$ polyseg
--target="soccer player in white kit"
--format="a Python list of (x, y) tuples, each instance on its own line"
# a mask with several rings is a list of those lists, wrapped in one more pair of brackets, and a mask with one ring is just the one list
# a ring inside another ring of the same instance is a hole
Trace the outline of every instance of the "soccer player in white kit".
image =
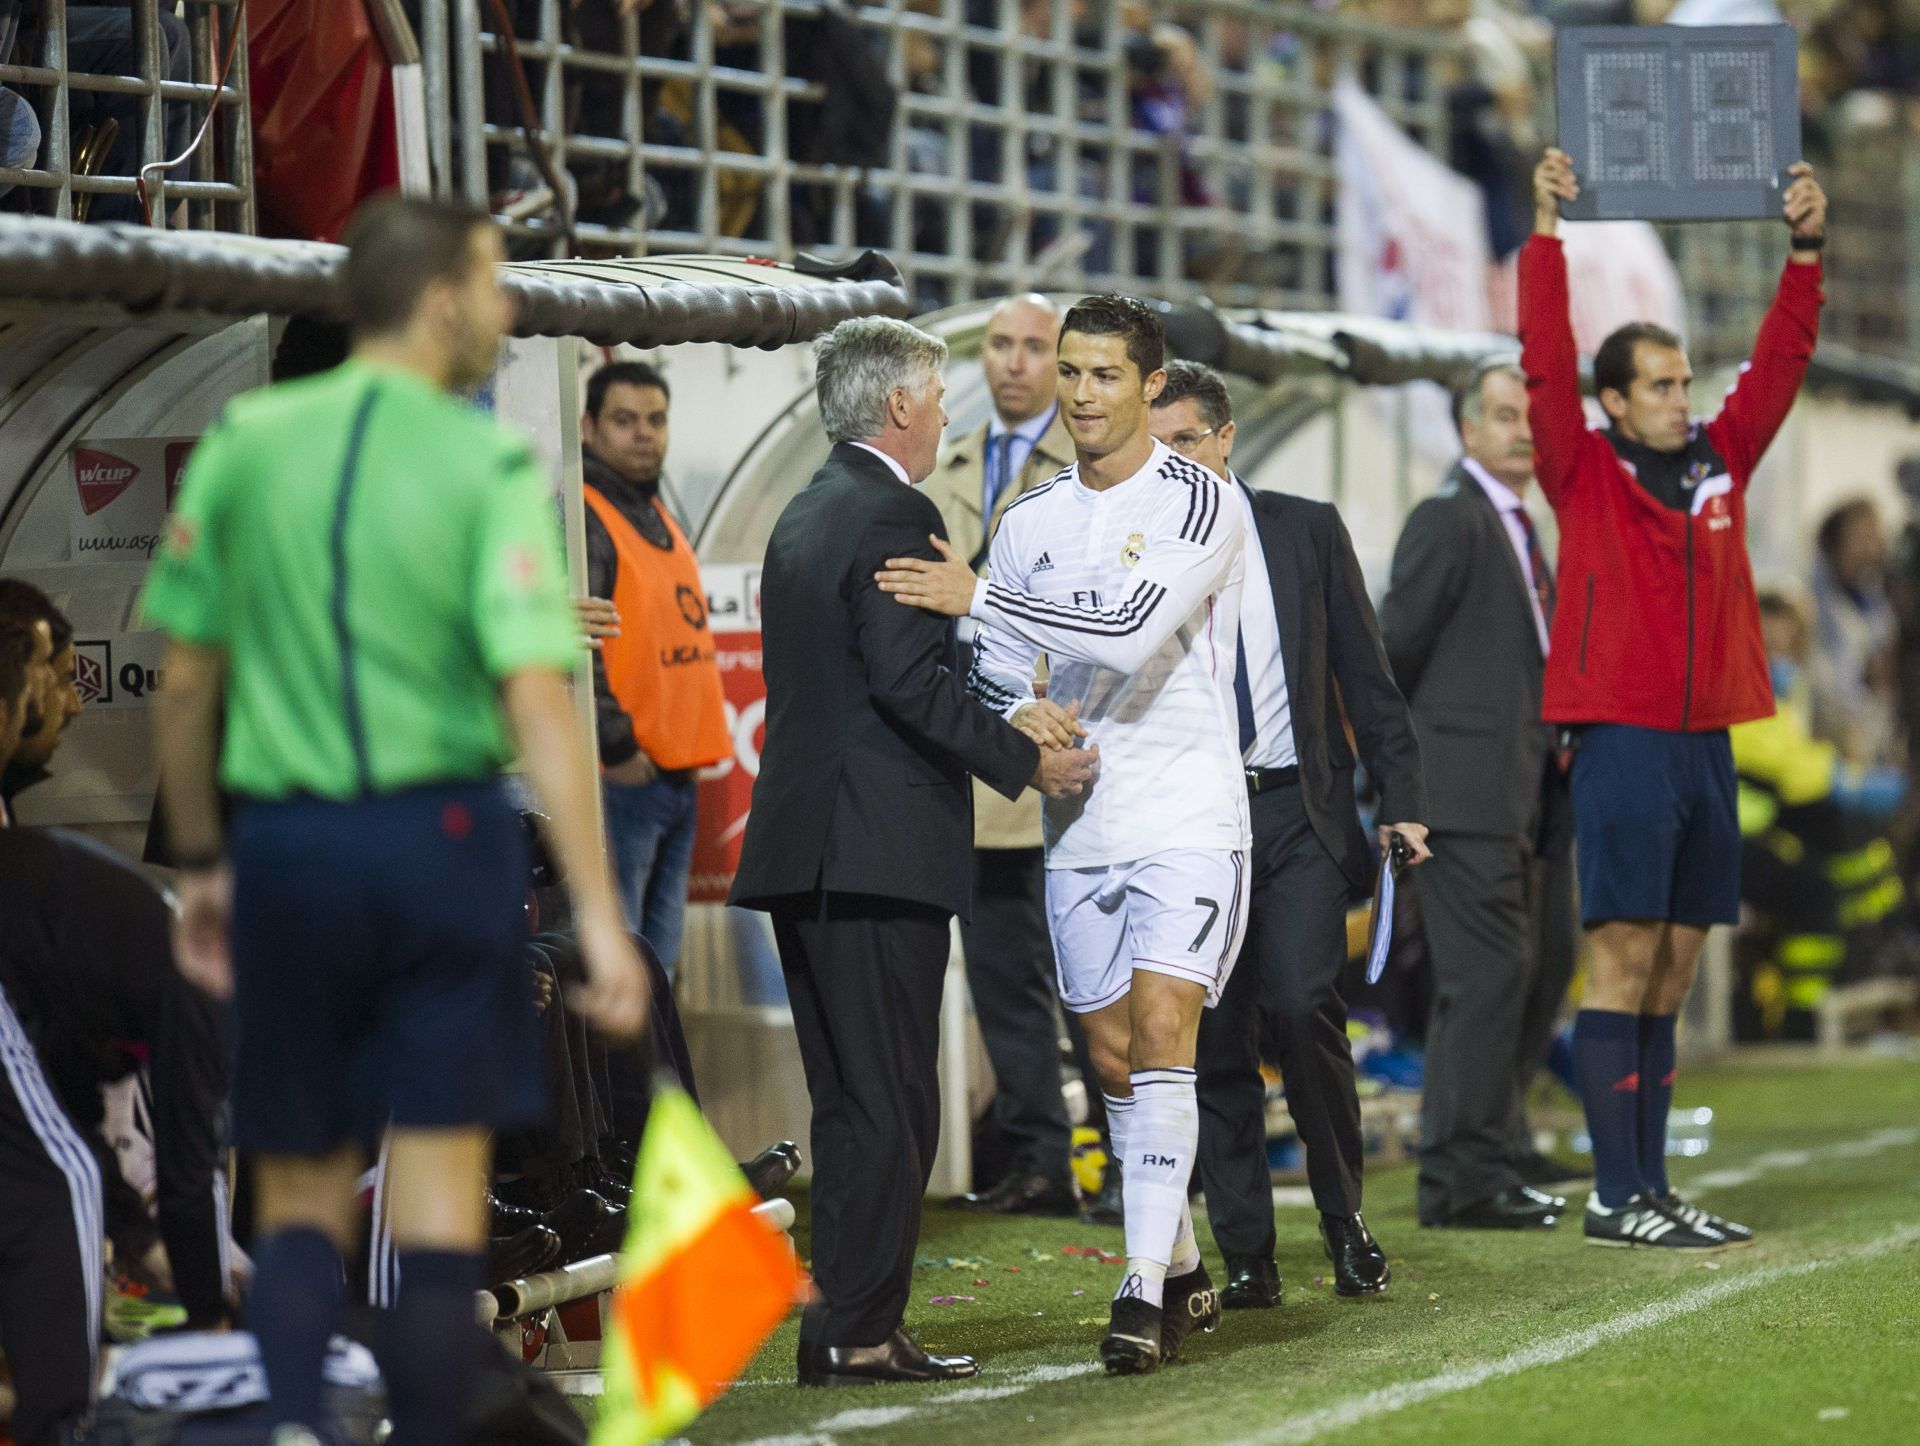
[[(1148, 409), (1165, 382), (1159, 317), (1137, 299), (1097, 295), (1068, 311), (1059, 343), (1059, 400), (1078, 460), (1008, 508), (991, 544), (986, 578), (936, 540), (945, 562), (893, 559), (877, 579), (902, 602), (979, 622), (969, 687), (1007, 715), (1045, 713), (1063, 745), (1089, 730), (1101, 746), (1100, 772), (1083, 795), (1044, 804), (1048, 904), (1063, 1002), (1081, 1017), (1104, 1094), (1122, 1178), (1128, 1263), (1099, 1353), (1111, 1373), (1148, 1373), (1176, 1355), (1187, 1332), (1216, 1326), (1220, 1310), (1195, 1242), (1186, 1192), (1199, 1135), (1194, 1064), (1201, 1010), (1216, 1003), (1239, 950), (1248, 912), (1250, 823), (1240, 758), (1234, 684), (1244, 531), (1235, 501), (1212, 473), (1153, 440)], [(1044, 653), (1050, 670), (1044, 699), (1036, 699), (1036, 664)]]

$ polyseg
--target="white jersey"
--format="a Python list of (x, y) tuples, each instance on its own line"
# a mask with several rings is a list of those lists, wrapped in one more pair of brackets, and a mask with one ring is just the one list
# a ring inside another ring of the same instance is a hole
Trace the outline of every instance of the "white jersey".
[(1002, 516), (971, 611), (979, 623), (969, 687), (1004, 715), (1032, 700), (1036, 661), (1045, 653), (1050, 668), (1047, 697), (1063, 706), (1079, 701), (1082, 722), (1102, 753), (1096, 782), (1079, 796), (1046, 800), (1042, 816), (1049, 869), (1108, 866), (1175, 849), (1243, 850), (1251, 845), (1247, 797), (1240, 755), (1234, 683), (1244, 544), (1240, 514), (1215, 475), (1156, 441), (1145, 466), (1131, 478), (1101, 492), (1080, 483), (1077, 464), (1015, 501)]

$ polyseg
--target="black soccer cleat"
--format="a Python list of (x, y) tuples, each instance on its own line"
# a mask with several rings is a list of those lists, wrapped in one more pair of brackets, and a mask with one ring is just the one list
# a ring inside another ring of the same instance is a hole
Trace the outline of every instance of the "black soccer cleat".
[(1750, 1228), (1714, 1214), (1688, 1202), (1670, 1189), (1663, 1195), (1654, 1196), (1656, 1203), (1667, 1213), (1692, 1228), (1725, 1235), (1730, 1245), (1737, 1246), (1753, 1243), (1754, 1233)]
[(1584, 1212), (1583, 1231), (1587, 1244), (1617, 1248), (1645, 1247), (1714, 1252), (1735, 1243), (1713, 1227), (1689, 1224), (1664, 1209), (1651, 1193), (1642, 1191), (1620, 1207), (1610, 1210), (1600, 1205), (1596, 1194), (1590, 1195)]
[[(1100, 1357), (1109, 1375), (1150, 1374), (1162, 1365), (1163, 1309), (1130, 1294), (1112, 1301), (1109, 1330), (1099, 1349)], [(1137, 1285), (1131, 1277), (1123, 1289)]]
[(1180, 1276), (1169, 1276), (1164, 1283), (1161, 1342), (1161, 1364), (1171, 1363), (1177, 1359), (1185, 1339), (1195, 1330), (1211, 1334), (1220, 1324), (1222, 1313), (1221, 1301), (1202, 1262)]

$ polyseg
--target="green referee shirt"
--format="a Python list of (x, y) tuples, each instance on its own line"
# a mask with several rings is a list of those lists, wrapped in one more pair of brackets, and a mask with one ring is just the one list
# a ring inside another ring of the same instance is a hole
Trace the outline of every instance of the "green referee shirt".
[(224, 650), (228, 663), (222, 783), (235, 794), (272, 800), (300, 793), (343, 800), (424, 783), (482, 779), (498, 772), (513, 757), (497, 685), (517, 670), (573, 667), (582, 647), (565, 582), (557, 521), (547, 485), (524, 444), (497, 421), (408, 372), (351, 361), (333, 371), (240, 397), (196, 448), (141, 604), (147, 623), (180, 641)]

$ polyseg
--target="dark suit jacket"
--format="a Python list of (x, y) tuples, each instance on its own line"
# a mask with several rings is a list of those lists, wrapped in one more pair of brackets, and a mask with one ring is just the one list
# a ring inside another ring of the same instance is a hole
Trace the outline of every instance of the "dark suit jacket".
[(1420, 752), (1406, 703), (1394, 681), (1350, 537), (1334, 506), (1285, 494), (1248, 491), (1272, 589), (1305, 807), (1316, 834), (1358, 891), (1370, 891), (1374, 866), (1355, 803), (1354, 757), (1341, 716), (1342, 703), (1369, 772), (1382, 794), (1381, 822), (1425, 823), (1428, 815)]
[(1388, 655), (1413, 711), (1426, 764), (1435, 830), (1543, 841), (1537, 832), (1550, 821), (1557, 836), (1560, 820), (1543, 818), (1543, 799), (1556, 804), (1558, 789), (1544, 789), (1553, 734), (1541, 720), (1544, 662), (1526, 580), (1498, 509), (1470, 473), (1456, 464), (1438, 491), (1410, 513), (1396, 547), (1388, 592), (1380, 616)]
[(868, 452), (842, 443), (783, 512), (772, 533), (761, 578), (763, 659), (767, 696), (765, 740), (731, 903), (757, 909), (817, 890), (875, 895), (922, 903), (965, 916), (969, 912), (973, 841), (969, 773), (1011, 799), (1027, 785), (1039, 761), (1035, 743), (969, 697), (956, 673), (952, 621), (899, 603), (879, 590), (872, 577), (890, 556), (935, 557), (927, 535), (946, 536), (937, 507)]

